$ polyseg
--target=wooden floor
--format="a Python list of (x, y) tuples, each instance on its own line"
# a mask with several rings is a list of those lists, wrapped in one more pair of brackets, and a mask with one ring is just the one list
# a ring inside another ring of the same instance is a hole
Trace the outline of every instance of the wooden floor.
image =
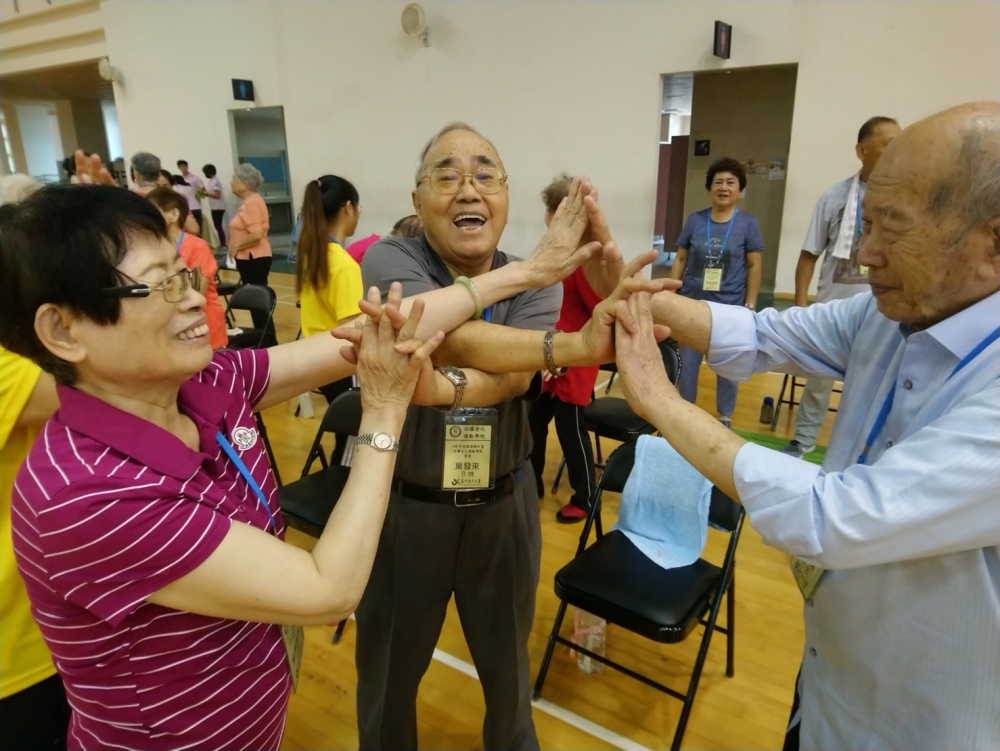
[[(787, 569), (785, 555), (765, 546), (752, 527), (745, 529), (737, 556), (736, 669), (733, 679), (724, 676), (725, 642), (721, 634), (714, 638), (684, 742), (685, 749), (753, 749), (780, 748), (803, 644), (801, 599)], [(609, 669), (593, 676), (582, 673), (564, 648), (558, 646), (545, 686), (543, 699), (648, 749), (669, 749), (681, 703)], [(308, 628), (302, 680), (291, 702), (283, 746), (284, 751), (357, 748), (355, 713), (354, 623), (350, 623), (341, 644), (330, 644), (333, 628)], [(481, 732), (484, 704), (477, 679), (435, 659), (421, 686), (418, 701), (420, 745), (425, 749), (482, 749)], [(554, 514), (569, 498), (566, 480), (556, 495), (547, 494), (540, 503), (543, 549), (535, 622), (530, 645), (533, 676), (537, 671), (558, 604), (552, 588), (554, 573), (572, 557), (582, 526), (557, 524)], [(660, 646), (611, 626), (606, 637), (608, 656), (636, 668), (677, 689), (686, 688), (701, 632), (681, 645)], [(264, 417), (283, 479), (297, 478), (319, 420), (294, 417), (294, 403), (268, 409)], [(540, 743), (543, 749), (600, 749), (616, 747), (536, 707), (534, 714)], [(765, 373), (742, 385), (733, 427), (754, 432), (768, 431), (758, 420), (762, 397), (777, 396), (782, 378)], [(280, 297), (276, 317), (280, 342), (294, 339), (299, 325), (292, 277), (273, 273), (270, 282)], [(454, 607), (450, 610), (438, 649), (466, 663), (472, 663)], [(714, 413), (714, 376), (703, 367), (698, 404)], [(724, 551), (725, 537), (712, 531), (704, 556), (718, 563)], [(560, 455), (553, 431), (545, 476), (546, 486), (550, 488)], [(777, 435), (790, 436), (793, 431), (792, 415), (783, 412)], [(290, 529), (289, 542), (308, 548), (313, 540)], [(608, 496), (604, 518), (613, 520), (617, 512), (617, 496)], [(832, 414), (820, 435), (820, 443), (828, 443)], [(317, 417), (325, 410), (325, 401), (316, 395), (314, 401)]]

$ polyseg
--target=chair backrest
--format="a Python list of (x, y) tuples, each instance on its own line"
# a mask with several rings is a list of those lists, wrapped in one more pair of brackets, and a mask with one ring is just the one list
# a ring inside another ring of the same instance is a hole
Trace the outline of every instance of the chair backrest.
[(270, 316), (276, 305), (276, 293), (269, 287), (258, 285), (243, 285), (236, 289), (231, 296), (228, 307), (231, 310), (257, 311), (265, 316)]
[(350, 389), (336, 397), (326, 410), (320, 428), (321, 433), (331, 433), (348, 436), (358, 436), (362, 415), (362, 407), (360, 393), (360, 389)]
[(713, 485), (709, 511), (709, 523), (727, 532), (735, 532), (739, 526), (741, 518), (744, 512), (743, 506), (737, 503), (717, 487)]
[(668, 378), (672, 384), (676, 385), (679, 381), (681, 370), (681, 362), (677, 343), (671, 339), (666, 339), (659, 343), (659, 346)]
[(607, 491), (617, 493), (623, 492), (626, 483), (634, 465), (635, 459), (636, 441), (631, 441), (621, 445), (615, 449), (607, 460), (598, 485), (598, 492)]

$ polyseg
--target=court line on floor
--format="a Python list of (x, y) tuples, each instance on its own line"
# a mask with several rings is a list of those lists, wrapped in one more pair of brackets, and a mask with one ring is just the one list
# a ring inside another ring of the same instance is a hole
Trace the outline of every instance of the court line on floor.
[[(532, 701), (532, 706), (555, 718), (611, 745), (623, 751), (652, 751), (646, 747), (544, 699)], [(439, 649), (435, 649), (433, 656), (434, 659), (474, 679), (480, 680), (475, 666)]]

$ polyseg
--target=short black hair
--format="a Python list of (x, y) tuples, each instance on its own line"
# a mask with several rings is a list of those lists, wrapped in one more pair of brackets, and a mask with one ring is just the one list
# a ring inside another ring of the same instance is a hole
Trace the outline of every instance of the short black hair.
[(210, 179), (216, 176), (217, 172), (216, 167), (211, 164), (205, 164), (202, 169), (203, 174)]
[(120, 317), (120, 300), (104, 298), (103, 289), (127, 282), (117, 268), (138, 236), (166, 240), (166, 225), (158, 209), (139, 195), (115, 186), (93, 185), (53, 185), (42, 188), (21, 202), (0, 207), (0, 346), (33, 361), (66, 386), (76, 381), (76, 371), (73, 365), (53, 355), (39, 340), (34, 330), (35, 315), (41, 305), (48, 303), (64, 306), (75, 314), (101, 325), (114, 325)]
[(890, 123), (898, 125), (898, 121), (893, 118), (885, 116), (875, 116), (867, 120), (860, 128), (858, 134), (857, 143), (860, 144), (873, 135), (877, 127), (883, 124)]
[(706, 190), (710, 190), (715, 176), (720, 173), (728, 172), (734, 175), (738, 180), (741, 192), (746, 188), (746, 174), (744, 169), (739, 161), (730, 157), (724, 157), (711, 164), (707, 171), (705, 184)]
[(189, 166), (187, 161), (182, 159), (176, 162), (176, 165), (179, 169), (182, 165), (183, 167), (187, 167)]

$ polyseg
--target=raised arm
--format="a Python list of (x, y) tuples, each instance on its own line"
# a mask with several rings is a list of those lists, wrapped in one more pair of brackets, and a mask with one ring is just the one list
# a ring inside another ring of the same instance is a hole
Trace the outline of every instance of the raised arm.
[[(358, 445), (348, 481), (322, 535), (310, 553), (292, 546), (246, 524), (232, 524), (219, 546), (197, 568), (154, 593), (147, 600), (165, 607), (223, 618), (287, 624), (325, 624), (345, 618), (356, 608), (369, 578), (388, 503), (396, 453), (379, 451), (369, 445)], [(410, 321), (396, 334), (388, 317), (367, 320), (360, 348), (358, 371), (363, 408), (360, 433), (383, 432), (398, 438), (419, 373), (440, 337), (423, 343), (410, 337), (419, 323), (422, 304), (414, 306)]]

